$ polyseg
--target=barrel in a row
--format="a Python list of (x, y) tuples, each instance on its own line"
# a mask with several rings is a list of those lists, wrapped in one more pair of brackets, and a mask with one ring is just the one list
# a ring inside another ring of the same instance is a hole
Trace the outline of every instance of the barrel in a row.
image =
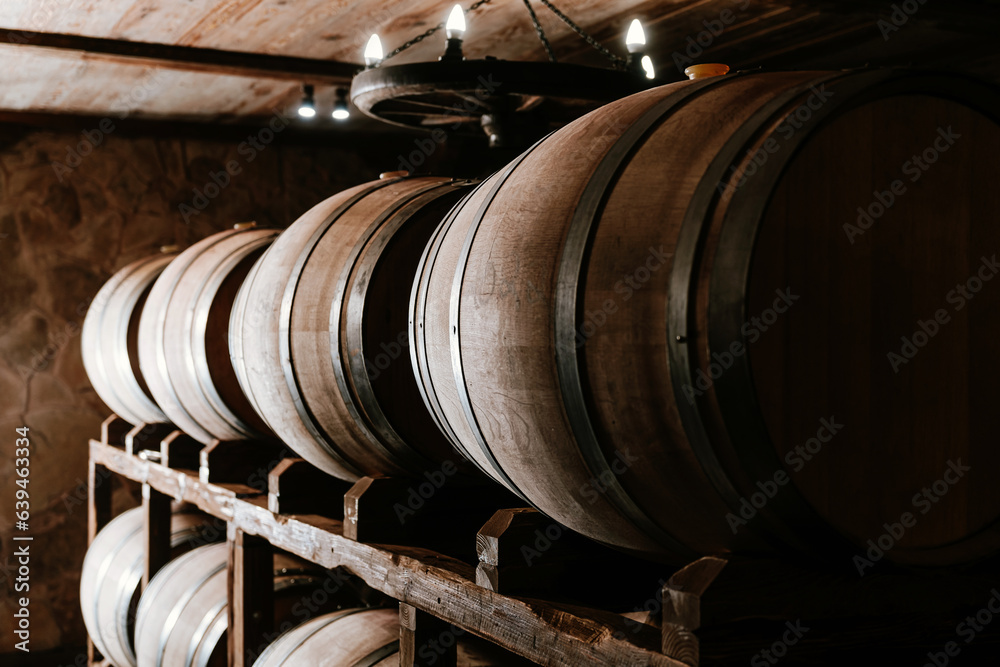
[(166, 422), (167, 418), (152, 396), (139, 366), (138, 353), (138, 333), (141, 314), (155, 280), (176, 254), (170, 251), (131, 262), (112, 276), (99, 291), (91, 303), (84, 321), (81, 336), (81, 346), (83, 363), (92, 384), (99, 397), (119, 416), (133, 424)]
[(282, 233), (257, 264), (239, 292), (230, 329), (230, 349), (236, 373), (247, 396), (273, 431), (302, 457), (332, 475), (346, 480), (373, 474), (412, 476), (442, 466), (446, 460), (465, 467), (425, 408), (409, 362), (409, 288), (426, 242), (451, 206), (469, 189), (469, 182), (440, 178), (388, 178), (349, 189), (318, 204)]
[[(144, 513), (140, 507), (123, 513), (110, 522), (95, 538), (85, 556), (81, 575), (80, 594), (81, 611), (89, 635), (100, 652), (118, 667), (135, 667), (134, 632), (136, 608), (139, 602), (139, 590), (145, 564)], [(171, 519), (171, 546), (173, 555), (177, 556), (195, 547), (224, 537), (226, 532), (212, 525), (211, 518), (185, 507), (173, 512)]]
[(430, 410), (455, 446), (492, 477), (559, 521), (601, 542), (652, 557), (678, 562), (699, 554), (794, 548), (820, 554), (878, 553), (893, 561), (934, 565), (972, 560), (1000, 549), (1000, 487), (993, 479), (1000, 455), (993, 442), (1000, 423), (993, 387), (1000, 368), (1000, 284), (995, 254), (1000, 245), (1000, 191), (992, 182), (1000, 154), (1000, 105), (995, 89), (962, 78), (885, 71), (746, 73), (667, 85), (608, 104), (547, 137), (485, 182), (444, 220), (424, 255), (413, 293), (413, 363)]
[(143, 309), (138, 329), (138, 359), (152, 395), (169, 420), (191, 436), (207, 444), (213, 439), (240, 440), (269, 435), (269, 430), (242, 393), (229, 357), (228, 344), (228, 327), (235, 297), (251, 267), (277, 235), (278, 231), (245, 227), (214, 234), (191, 246), (169, 263), (151, 289), (147, 306)]
[[(135, 652), (140, 667), (225, 667), (228, 659), (228, 609), (227, 576), (228, 547), (225, 543), (198, 548), (170, 562), (160, 570), (143, 593), (136, 613)], [(314, 613), (332, 610), (352, 592), (345, 587), (340, 596), (319, 595), (329, 574), (318, 566), (282, 553), (274, 555), (274, 627), (292, 627)], [(266, 646), (246, 647), (255, 655), (262, 653)]]

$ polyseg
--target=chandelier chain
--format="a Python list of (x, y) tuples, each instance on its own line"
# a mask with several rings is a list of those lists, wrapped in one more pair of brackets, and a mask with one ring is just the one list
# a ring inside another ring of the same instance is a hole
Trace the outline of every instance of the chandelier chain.
[[(444, 21), (422, 33), (404, 43), (386, 55), (383, 61), (388, 60), (416, 44), (431, 36), (446, 26)], [(491, 2), (491, 0), (479, 0), (468, 7), (465, 13), (468, 14), (474, 11), (484, 4)]]
[(580, 36), (590, 45), (601, 53), (617, 66), (622, 67), (626, 64), (626, 60), (612, 53), (550, 2), (549, 0), (540, 0), (540, 2), (550, 10)]
[(546, 52), (548, 57), (551, 62), (557, 62), (557, 60), (550, 43), (539, 22), (536, 14), (531, 5), (529, 0), (523, 0), (524, 3), (529, 13), (535, 30)]

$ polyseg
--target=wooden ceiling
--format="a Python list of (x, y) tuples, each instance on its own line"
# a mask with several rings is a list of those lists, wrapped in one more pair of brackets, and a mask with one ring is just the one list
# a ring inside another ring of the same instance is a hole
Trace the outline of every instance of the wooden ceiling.
[[(330, 106), (335, 83), (347, 83), (371, 32), (379, 32), (388, 51), (443, 20), (454, 0), (72, 0), (2, 0), (0, 14), (0, 121), (64, 114), (214, 122), (257, 122), (277, 109), (289, 111), (299, 100), (301, 82), (316, 83), (319, 104)], [(777, 69), (832, 68), (901, 64), (966, 71), (1000, 82), (1000, 1), (893, 0), (916, 10), (894, 29), (891, 2), (766, 0), (557, 0), (553, 3), (614, 52), (624, 55), (623, 38), (630, 19), (639, 17), (646, 27), (650, 53), (664, 82), (682, 78), (673, 60), (699, 38), (706, 46), (700, 55), (692, 50), (695, 62), (726, 62), (736, 70), (760, 66)], [(467, 57), (543, 60), (546, 56), (531, 24), (523, 0), (493, 0), (469, 15), (465, 49)], [(606, 61), (537, 0), (529, 0), (561, 61), (598, 64)], [(440, 32), (396, 57), (394, 63), (437, 59), (444, 44)]]

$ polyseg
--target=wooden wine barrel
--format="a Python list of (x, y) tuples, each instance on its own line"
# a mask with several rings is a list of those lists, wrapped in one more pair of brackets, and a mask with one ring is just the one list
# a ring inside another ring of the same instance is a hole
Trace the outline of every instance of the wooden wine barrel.
[(355, 608), (343, 610), (315, 618), (283, 634), (270, 645), (254, 663), (254, 667), (296, 667), (300, 665), (325, 665), (329, 667), (397, 667), (399, 663), (399, 615), (396, 610)]
[(550, 135), (481, 185), (442, 224), (428, 248), (413, 291), (414, 366), (430, 408), (455, 444), (488, 473), (567, 526), (609, 545), (672, 562), (715, 552), (789, 549), (825, 555), (850, 567), (883, 559), (938, 566), (977, 559), (1000, 548), (1000, 486), (993, 481), (1000, 454), (993, 441), (1000, 424), (993, 387), (1000, 368), (1000, 349), (992, 340), (1000, 325), (1000, 288), (994, 254), (1000, 247), (1000, 190), (991, 182), (1000, 158), (997, 90), (965, 78), (885, 71), (745, 73), (670, 84), (611, 103)]
[[(136, 608), (139, 602), (139, 588), (145, 566), (144, 515), (142, 508), (135, 508), (119, 515), (97, 534), (86, 554), (81, 575), (80, 592), (81, 611), (89, 635), (100, 652), (119, 667), (135, 666), (134, 631)], [(204, 544), (225, 537), (225, 532), (211, 527), (212, 519), (203, 514), (184, 508), (174, 512), (171, 519), (171, 545), (174, 555), (178, 555), (198, 544)]]
[[(227, 577), (228, 544), (202, 546), (170, 562), (159, 571), (142, 594), (136, 615), (135, 648), (138, 664), (144, 667), (226, 667), (228, 654), (227, 641), (228, 620)], [(289, 627), (317, 609), (322, 613), (332, 608), (331, 595), (316, 596), (321, 592), (327, 577), (326, 571), (316, 565), (282, 553), (274, 553), (274, 618), (276, 627)]]
[(351, 188), (315, 206), (284, 231), (258, 263), (238, 296), (230, 332), (230, 352), (243, 389), (273, 431), (302, 457), (332, 475), (349, 480), (372, 474), (411, 476), (440, 467), (448, 460), (464, 465), (424, 407), (408, 359), (408, 293), (423, 247), (444, 215), (471, 183), (440, 178), (388, 178)]
[(118, 271), (99, 291), (90, 305), (82, 327), (81, 338), (82, 359), (90, 381), (101, 400), (118, 415), (132, 424), (167, 422), (167, 418), (154, 401), (139, 366), (137, 340), (140, 317), (154, 282), (176, 253), (166, 252), (133, 262)]
[(175, 258), (154, 285), (149, 296), (149, 307), (143, 311), (138, 330), (139, 363), (153, 396), (171, 422), (199, 441), (209, 443), (214, 439), (239, 440), (270, 436), (270, 431), (247, 400), (240, 387), (228, 352), (228, 327), (235, 297), (251, 267), (277, 235), (278, 231), (238, 225), (234, 229), (214, 234), (193, 245)]

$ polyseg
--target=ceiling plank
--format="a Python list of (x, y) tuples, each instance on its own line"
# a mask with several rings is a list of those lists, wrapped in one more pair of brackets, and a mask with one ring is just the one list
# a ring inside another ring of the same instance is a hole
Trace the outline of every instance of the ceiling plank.
[(221, 50), (208, 48), (161, 44), (67, 34), (21, 30), (0, 29), (0, 43), (29, 47), (81, 53), (90, 57), (164, 68), (244, 77), (299, 81), (318, 84), (346, 84), (363, 66), (351, 63), (287, 56)]

